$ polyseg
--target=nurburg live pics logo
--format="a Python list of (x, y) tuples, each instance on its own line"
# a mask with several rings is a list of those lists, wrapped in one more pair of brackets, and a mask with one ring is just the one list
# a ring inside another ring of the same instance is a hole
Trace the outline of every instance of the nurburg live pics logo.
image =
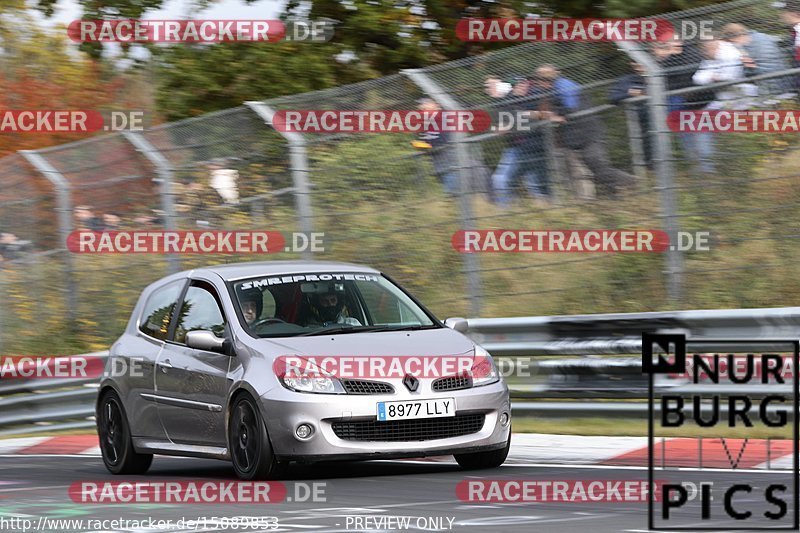
[[(659, 479), (663, 493), (658, 510), (652, 496), (648, 500), (648, 529), (674, 531), (745, 530), (797, 530), (800, 526), (798, 491), (800, 484), (798, 468), (798, 360), (800, 341), (783, 339), (688, 340), (692, 355), (688, 358), (686, 335), (642, 333), (642, 370), (649, 375), (648, 462), (648, 485), (653, 488), (656, 454), (662, 462)], [(698, 431), (709, 428), (729, 428), (738, 429), (752, 427), (754, 422), (770, 428), (786, 428), (791, 421), (793, 439), (793, 473), (791, 482), (783, 475), (748, 474), (734, 475), (748, 442), (747, 437), (731, 451), (725, 438), (704, 438), (721, 442), (732, 468), (711, 483), (701, 484), (697, 502), (690, 502), (687, 488), (691, 480), (676, 477), (689, 474), (681, 470), (664, 468), (668, 441), (661, 441), (660, 454), (654, 453), (654, 429), (681, 427), (690, 420)], [(654, 398), (654, 374), (679, 374), (691, 379), (691, 386), (660, 390), (657, 413)], [(721, 384), (730, 391), (724, 396), (708, 389)], [(788, 357), (791, 352), (792, 378), (788, 377)], [(752, 353), (755, 348), (764, 348), (763, 353)]]

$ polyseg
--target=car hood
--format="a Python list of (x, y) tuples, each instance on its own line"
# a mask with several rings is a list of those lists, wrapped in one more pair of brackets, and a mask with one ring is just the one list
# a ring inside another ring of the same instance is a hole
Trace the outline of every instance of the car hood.
[(430, 330), (351, 333), (338, 335), (260, 339), (255, 342), (255, 348), (266, 355), (337, 356), (419, 356), (458, 355), (473, 351), (474, 343), (465, 336), (449, 328), (439, 328)]

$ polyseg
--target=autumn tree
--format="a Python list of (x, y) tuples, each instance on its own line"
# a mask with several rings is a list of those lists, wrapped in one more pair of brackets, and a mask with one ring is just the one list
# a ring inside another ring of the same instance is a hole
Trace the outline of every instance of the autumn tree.
[[(48, 29), (37, 24), (34, 17), (23, 8), (14, 12), (13, 17), (3, 17), (4, 24), (0, 28), (0, 109), (11, 110), (144, 110), (150, 121), (156, 121), (153, 112), (153, 96), (145, 72), (134, 70), (122, 73), (111, 60), (97, 61), (77, 52), (63, 29)], [(16, 133), (4, 132), (0, 137), (0, 156), (22, 149), (32, 149), (84, 138), (87, 133)]]

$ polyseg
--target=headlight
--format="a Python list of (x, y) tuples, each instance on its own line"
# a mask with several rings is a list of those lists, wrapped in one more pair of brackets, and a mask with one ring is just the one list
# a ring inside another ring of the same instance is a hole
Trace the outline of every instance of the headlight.
[(485, 349), (478, 345), (475, 345), (474, 363), (471, 371), (473, 387), (489, 385), (500, 381), (500, 376), (498, 371), (490, 354)]
[(282, 384), (287, 388), (296, 392), (331, 394), (342, 394), (346, 393), (338, 379), (326, 377), (306, 377), (304, 376), (294, 377), (285, 376), (281, 378)]
[(301, 372), (293, 372), (279, 376), (282, 385), (288, 389), (297, 392), (327, 394), (347, 394), (339, 379), (331, 376), (327, 376), (321, 371), (309, 363), (308, 366)]

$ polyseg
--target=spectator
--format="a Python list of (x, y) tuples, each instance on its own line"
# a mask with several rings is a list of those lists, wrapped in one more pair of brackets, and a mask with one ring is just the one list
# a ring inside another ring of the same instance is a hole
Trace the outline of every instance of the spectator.
[(141, 215), (136, 216), (133, 221), (139, 226), (150, 227), (156, 227), (163, 226), (165, 218), (164, 211), (157, 209), (150, 209), (150, 210)]
[(144, 226), (148, 227), (154, 225), (154, 217), (150, 215), (142, 215), (140, 216), (136, 216), (133, 221), (138, 226)]
[(788, 0), (784, 5), (781, 11), (781, 18), (783, 22), (791, 27), (790, 34), (790, 40), (789, 47), (791, 51), (792, 63), (792, 67), (796, 68), (800, 66), (800, 0)]
[(12, 233), (2, 232), (4, 233), (0, 233), (0, 260), (10, 260), (15, 258), (15, 254), (14, 245), (18, 239), (16, 235)]
[[(681, 40), (673, 39), (653, 43), (651, 51), (659, 67), (663, 71), (668, 92), (695, 86), (692, 78), (703, 58), (697, 46), (689, 44), (685, 45)], [(714, 90), (697, 90), (687, 94), (667, 95), (668, 112), (701, 109), (714, 99)], [(697, 139), (695, 133), (680, 133), (679, 138), (684, 151), (690, 161), (702, 172), (713, 172), (713, 164), (709, 161), (700, 161), (696, 147)]]
[(24, 251), (30, 251), (32, 245), (31, 241), (18, 239), (20, 238), (16, 235), (8, 232), (0, 233), (0, 261), (7, 260), (12, 260), (18, 258)]
[(220, 161), (215, 161), (209, 165), (211, 187), (216, 190), (225, 203), (235, 205), (239, 204), (239, 194), (237, 182), (239, 175), (238, 170), (225, 168)]
[(115, 231), (119, 229), (120, 220), (119, 216), (113, 213), (104, 213), (102, 219), (103, 229), (106, 231)]
[[(632, 60), (631, 65), (634, 72), (620, 78), (612, 89), (610, 95), (610, 100), (613, 104), (618, 105), (626, 99), (646, 95), (646, 85), (644, 76), (645, 70), (642, 65)], [(645, 163), (649, 169), (653, 169), (653, 153), (651, 135), (649, 135), (650, 127), (649, 109), (644, 102), (641, 102), (633, 104), (633, 110), (636, 114), (643, 139), (643, 144)]]
[[(458, 193), (458, 182), (455, 163), (452, 152), (447, 146), (450, 141), (450, 132), (435, 130), (429, 130), (420, 133), (417, 140), (412, 143), (415, 148), (431, 150), (431, 157), (435, 174), (449, 194), (454, 195)], [(440, 111), (440, 107), (432, 98), (422, 98), (418, 103), (418, 109), (426, 113)]]
[[(729, 42), (718, 39), (702, 41), (701, 48), (704, 58), (692, 78), (694, 83), (698, 85), (707, 85), (727, 81), (732, 81), (744, 79), (744, 69), (739, 50)], [(714, 136), (712, 132), (697, 132), (691, 134), (691, 142), (686, 144), (690, 151), (690, 156), (699, 166), (699, 171), (705, 174), (715, 173), (714, 157), (715, 153)], [(717, 110), (729, 105), (731, 101), (736, 99), (742, 94), (736, 86), (727, 86), (713, 92), (713, 96), (702, 109)]]
[(538, 110), (533, 114), (534, 118), (551, 121), (559, 125), (559, 139), (562, 146), (578, 152), (582, 160), (592, 173), (598, 193), (607, 197), (616, 197), (621, 187), (630, 186), (636, 184), (636, 177), (631, 174), (615, 168), (611, 165), (605, 143), (605, 132), (600, 118), (595, 114), (587, 115), (577, 118), (567, 118), (568, 115), (584, 108), (580, 101), (579, 86), (574, 82), (562, 76), (555, 66), (547, 64), (536, 69), (536, 86), (543, 91)]
[[(685, 44), (679, 39), (654, 42), (651, 51), (659, 67), (664, 73), (667, 91), (674, 91), (694, 86), (692, 76), (703, 58), (697, 46), (690, 43)], [(668, 111), (702, 108), (713, 96), (713, 91), (699, 91), (684, 95), (667, 95)]]
[(152, 224), (160, 227), (164, 227), (166, 220), (166, 212), (160, 209), (152, 209), (153, 216), (152, 217)]
[[(772, 36), (749, 29), (741, 24), (731, 23), (724, 26), (722, 30), (722, 38), (735, 46), (740, 53), (745, 76), (754, 76), (767, 74), (787, 69), (787, 65), (776, 41)], [(773, 78), (775, 79), (764, 80), (758, 83), (761, 95), (780, 95), (791, 90), (791, 84), (787, 78)]]
[(484, 83), (485, 92), (492, 98), (502, 98), (509, 95), (513, 87), (512, 83), (504, 82), (495, 76), (488, 76)]
[[(735, 46), (728, 42), (720, 39), (714, 39), (701, 42), (701, 51), (704, 57), (691, 79), (697, 85), (706, 85), (729, 81), (743, 80), (745, 76), (741, 53)], [(714, 91), (714, 99), (703, 107), (706, 109), (719, 109), (740, 97), (744, 91), (743, 87), (747, 84), (741, 84), (736, 86), (727, 86)]]
[[(535, 164), (545, 158), (545, 152), (541, 129), (537, 129), (530, 131), (509, 133), (508, 145), (503, 152), (496, 168), (491, 177), (491, 187), (495, 203), (502, 207), (508, 206), (511, 202), (515, 182), (521, 177), (528, 194), (540, 201), (545, 202), (549, 199), (550, 192), (546, 172), (546, 164)], [(523, 98), (531, 95), (533, 90), (530, 80), (523, 77), (516, 77), (513, 85), (503, 82), (496, 78), (490, 77), (485, 82), (486, 93), (497, 99), (505, 98), (509, 100)]]
[(102, 222), (99, 218), (95, 216), (91, 208), (86, 205), (82, 205), (75, 207), (74, 212), (77, 228), (81, 230), (98, 231), (102, 231), (103, 227)]

